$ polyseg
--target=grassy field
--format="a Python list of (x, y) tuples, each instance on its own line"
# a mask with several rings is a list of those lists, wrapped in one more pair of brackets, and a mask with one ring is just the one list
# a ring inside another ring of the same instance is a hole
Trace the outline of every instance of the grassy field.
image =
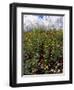
[(63, 72), (63, 30), (59, 29), (61, 30), (57, 30), (55, 29), (46, 31), (41, 29), (34, 29), (31, 31), (27, 32), (23, 32), (23, 53), (22, 51), (23, 56), (22, 67), (22, 71), (23, 75), (27, 75), (40, 74), (58, 74)]

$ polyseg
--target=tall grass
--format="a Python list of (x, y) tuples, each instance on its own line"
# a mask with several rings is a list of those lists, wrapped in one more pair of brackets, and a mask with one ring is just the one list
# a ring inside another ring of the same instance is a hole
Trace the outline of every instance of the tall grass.
[(27, 75), (34, 74), (51, 74), (62, 73), (63, 71), (63, 30), (59, 29), (61, 30), (52, 29), (54, 30), (46, 30), (48, 31), (41, 29), (34, 29), (31, 31), (27, 32), (23, 32), (23, 59), (22, 63), (23, 61), (22, 70), (23, 74)]

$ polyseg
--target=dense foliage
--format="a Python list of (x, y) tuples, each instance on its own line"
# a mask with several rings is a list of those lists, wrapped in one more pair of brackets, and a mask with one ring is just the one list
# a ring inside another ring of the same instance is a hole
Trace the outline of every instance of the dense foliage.
[(23, 66), (22, 71), (24, 75), (35, 74), (47, 74), (62, 73), (63, 71), (63, 30), (59, 29), (61, 30), (57, 30), (55, 29), (46, 31), (44, 30), (38, 29), (34, 29), (31, 31), (27, 32), (23, 32), (23, 64), (22, 62)]

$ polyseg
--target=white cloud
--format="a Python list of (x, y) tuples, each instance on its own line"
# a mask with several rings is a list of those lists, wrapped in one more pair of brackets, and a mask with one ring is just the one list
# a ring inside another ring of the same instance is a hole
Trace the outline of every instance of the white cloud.
[(29, 31), (33, 29), (34, 28), (44, 28), (46, 30), (54, 28), (59, 29), (59, 28), (63, 28), (63, 16), (44, 16), (40, 18), (39, 15), (24, 15), (23, 21), (24, 27), (24, 31)]

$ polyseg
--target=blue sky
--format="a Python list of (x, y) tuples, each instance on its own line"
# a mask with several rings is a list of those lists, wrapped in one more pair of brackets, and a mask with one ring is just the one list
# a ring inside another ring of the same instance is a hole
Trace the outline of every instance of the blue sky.
[(43, 15), (39, 15), (38, 17), (39, 19), (43, 19)]
[(63, 27), (64, 22), (63, 21), (63, 17), (65, 16), (58, 16), (48, 15), (50, 16), (44, 15), (24, 15), (23, 21), (24, 25), (24, 29), (25, 31), (33, 28), (45, 28), (45, 30), (56, 28), (57, 29), (62, 29)]

